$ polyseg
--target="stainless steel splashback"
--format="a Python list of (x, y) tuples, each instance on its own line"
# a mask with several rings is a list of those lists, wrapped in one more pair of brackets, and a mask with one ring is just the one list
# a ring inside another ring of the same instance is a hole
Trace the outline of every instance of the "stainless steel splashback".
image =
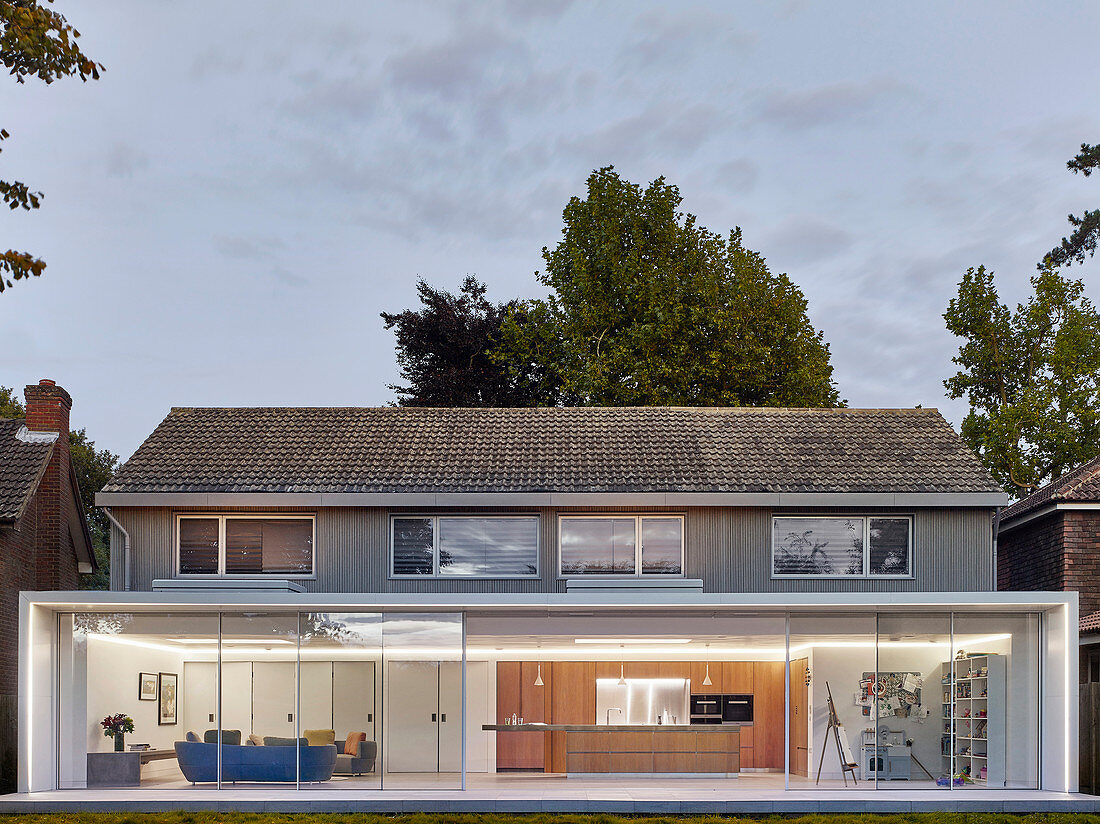
[(625, 685), (621, 685), (616, 678), (600, 678), (596, 684), (596, 724), (657, 724), (659, 717), (664, 724), (689, 724), (689, 679), (669, 678), (628, 678)]

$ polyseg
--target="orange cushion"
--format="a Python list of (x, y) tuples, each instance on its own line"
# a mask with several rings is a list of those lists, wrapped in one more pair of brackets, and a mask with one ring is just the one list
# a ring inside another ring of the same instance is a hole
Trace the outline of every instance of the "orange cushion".
[(365, 732), (353, 732), (348, 735), (345, 743), (344, 754), (354, 756), (358, 756), (358, 743), (366, 740), (366, 736)]

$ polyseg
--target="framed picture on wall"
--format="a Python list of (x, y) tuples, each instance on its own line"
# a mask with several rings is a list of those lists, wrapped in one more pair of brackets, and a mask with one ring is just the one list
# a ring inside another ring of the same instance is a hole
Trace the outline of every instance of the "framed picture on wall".
[(159, 685), (158, 674), (143, 672), (139, 674), (139, 700), (146, 701), (154, 701), (158, 699)]
[(159, 702), (158, 725), (177, 725), (177, 674), (160, 672), (159, 677)]

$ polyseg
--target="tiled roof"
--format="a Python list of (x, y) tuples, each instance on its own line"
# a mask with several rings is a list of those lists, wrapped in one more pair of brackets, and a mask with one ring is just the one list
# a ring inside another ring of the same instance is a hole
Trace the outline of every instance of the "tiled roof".
[(1100, 632), (1100, 612), (1096, 612), (1084, 617), (1080, 619), (1079, 626), (1079, 632), (1082, 634), (1091, 634)]
[(25, 419), (0, 419), (0, 520), (4, 521), (18, 519), (26, 503), (33, 494), (53, 451), (53, 440), (32, 436), (19, 436), (25, 425)]
[(1037, 509), (1049, 503), (1066, 502), (1100, 502), (1100, 455), (1071, 470), (1035, 492), (1005, 508), (1000, 514), (999, 519), (1002, 523)]
[(107, 492), (666, 492), (997, 492), (999, 487), (940, 414), (934, 409), (891, 410), (739, 408), (385, 408), (174, 408), (103, 490)]

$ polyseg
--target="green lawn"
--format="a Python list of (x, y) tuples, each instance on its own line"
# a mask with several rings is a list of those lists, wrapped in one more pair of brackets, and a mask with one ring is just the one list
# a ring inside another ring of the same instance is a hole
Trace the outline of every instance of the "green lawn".
[(421, 814), (399, 815), (361, 814), (306, 814), (186, 812), (159, 813), (67, 813), (0, 816), (0, 824), (732, 824), (742, 821), (758, 824), (762, 821), (778, 824), (1100, 824), (1100, 815), (1053, 813), (1024, 815), (1002, 814), (921, 813), (880, 815), (854, 814), (743, 817), (739, 816), (633, 816), (566, 814)]

